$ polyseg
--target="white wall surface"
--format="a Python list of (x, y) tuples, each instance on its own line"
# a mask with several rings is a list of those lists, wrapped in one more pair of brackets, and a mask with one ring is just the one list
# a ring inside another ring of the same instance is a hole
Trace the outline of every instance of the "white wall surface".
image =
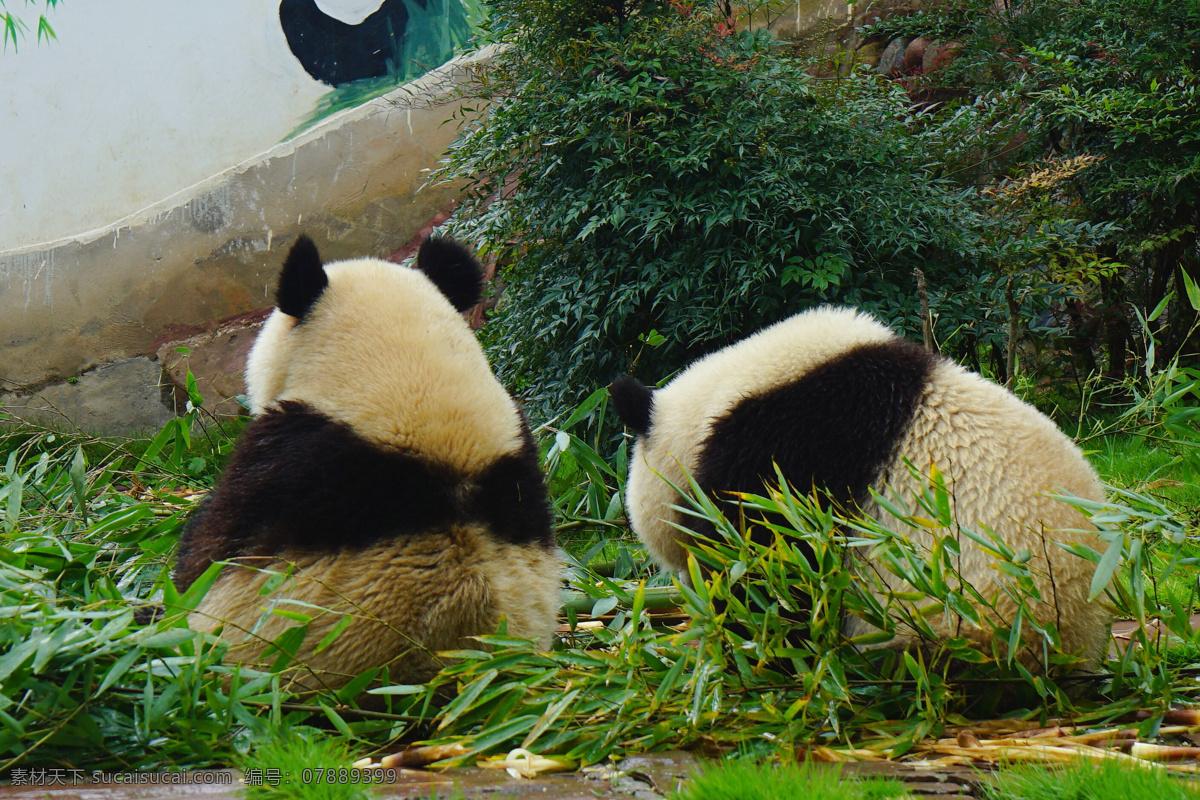
[[(59, 38), (46, 44), (27, 35), (15, 53), (11, 44), (0, 56), (0, 252), (37, 245), (103, 228), (270, 148), (294, 130), (329, 87), (309, 77), (289, 49), (278, 19), (278, 0), (66, 0), (47, 13)], [(381, 0), (320, 0), (322, 10), (352, 22), (378, 8)], [(36, 18), (36, 9), (30, 5), (22, 16)]]

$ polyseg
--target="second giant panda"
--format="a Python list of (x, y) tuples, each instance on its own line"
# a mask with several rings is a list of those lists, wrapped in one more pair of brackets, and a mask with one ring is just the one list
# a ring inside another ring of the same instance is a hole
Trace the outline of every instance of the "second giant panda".
[[(946, 476), (958, 524), (991, 527), (1016, 553), (1026, 548), (1043, 602), (1032, 609), (1040, 621), (1058, 625), (1064, 650), (1082, 655), (1090, 665), (1102, 656), (1111, 617), (1098, 603), (1087, 601), (1094, 565), (1055, 546), (1057, 541), (1103, 549), (1093, 527), (1079, 511), (1047, 495), (1058, 490), (1102, 502), (1102, 485), (1081, 452), (1046, 416), (999, 386), (898, 336), (868, 315), (848, 308), (820, 307), (793, 316), (695, 362), (662, 388), (654, 391), (625, 376), (610, 387), (618, 414), (637, 436), (625, 488), (630, 524), (659, 562), (676, 572), (686, 569), (687, 556), (679, 526), (712, 534), (670, 506), (680, 501), (669, 483), (683, 487), (685, 468), (706, 493), (763, 491), (764, 481), (776, 481), (775, 463), (792, 486), (804, 492), (821, 487), (839, 504), (859, 507), (892, 529), (929, 547), (933, 540), (874, 508), (868, 490), (889, 487), (909, 499), (919, 488), (904, 460), (927, 472), (933, 464)], [(997, 597), (997, 615), (1015, 617), (1017, 608), (1004, 592), (991, 558), (964, 537), (958, 571), (986, 598)], [(931, 625), (940, 636), (972, 635), (964, 627), (939, 617)], [(865, 623), (851, 619), (847, 633), (865, 633)], [(895, 589), (900, 580), (879, 569)], [(902, 635), (892, 646), (906, 645)]]
[(392, 682), (421, 683), (440, 668), (436, 652), (473, 646), (466, 637), (494, 632), (504, 616), (509, 634), (549, 645), (558, 610), (561, 555), (554, 542), (547, 492), (533, 440), (522, 413), (494, 376), (462, 313), (481, 297), (482, 270), (465, 248), (445, 238), (425, 241), (412, 268), (370, 258), (323, 264), (313, 241), (303, 236), (290, 251), (279, 279), (276, 307), (256, 339), (247, 363), (247, 388), (254, 415), (211, 496), (197, 512), (181, 539), (173, 579), (182, 592), (214, 562), (228, 562), (190, 618), (194, 630), (217, 630), (231, 645), (226, 659), (257, 665), (275, 658), (265, 648), (303, 613), (313, 618), (295, 660), (309, 669), (299, 678), (303, 687), (337, 687), (369, 668), (386, 667)]

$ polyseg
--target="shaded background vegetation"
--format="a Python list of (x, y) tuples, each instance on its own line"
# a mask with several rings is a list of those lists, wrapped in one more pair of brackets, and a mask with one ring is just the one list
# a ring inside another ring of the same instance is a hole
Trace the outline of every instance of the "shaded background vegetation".
[(922, 330), (914, 267), (925, 272), (936, 340), (952, 355), (1005, 381), (1012, 367), (1007, 347), (1013, 323), (1024, 348), (1051, 354), (1031, 365), (1079, 384), (1099, 368), (1112, 380), (1129, 374), (1144, 348), (1133, 307), (1147, 314), (1170, 296), (1154, 330), (1170, 353), (1182, 347), (1194, 315), (1182, 296), (1181, 274), (1197, 272), (1195, 202), (1197, 113), (1194, 81), (1196, 2), (955, 2), (865, 31), (877, 37), (919, 33), (956, 42), (957, 57), (945, 71), (893, 81), (866, 74), (832, 75), (782, 49), (762, 33), (735, 29), (726, 3), (637, 2), (584, 5), (549, 0), (494, 2), (489, 39), (508, 44), (476, 90), (492, 109), (468, 127), (447, 160), (443, 175), (473, 180), (465, 226), (507, 267), (502, 307), (486, 334), (502, 376), (544, 418), (624, 371), (657, 382), (691, 359), (821, 301), (857, 304), (914, 336)]
[(1148, 311), (1167, 301), (1166, 313), (1155, 324), (1156, 335), (1170, 353), (1199, 343), (1183, 340), (1195, 316), (1183, 297), (1181, 277), (1200, 279), (1197, 191), (1200, 186), (1200, 108), (1196, 72), (1200, 65), (1200, 6), (1197, 2), (1070, 0), (1000, 3), (965, 0), (877, 26), (876, 34), (919, 34), (960, 44), (959, 55), (939, 74), (910, 77), (915, 88), (954, 87), (959, 97), (934, 113), (934, 123), (946, 128), (943, 169), (963, 185), (981, 186), (983, 199), (989, 200), (988, 188), (1007, 181), (1031, 181), (1037, 189), (1002, 210), (1053, 239), (1066, 226), (1090, 231), (1085, 248), (1035, 250), (1002, 260), (1029, 287), (1047, 281), (1068, 291), (1054, 311), (1077, 370), (1086, 375), (1099, 367), (1108, 378), (1122, 378), (1136, 365), (1138, 327), (1130, 307)]
[(502, 379), (517, 387), (542, 415), (628, 370), (656, 382), (689, 360), (814, 303), (836, 300), (859, 303), (893, 322), (919, 327), (912, 269), (920, 266), (939, 290), (965, 297), (979, 292), (981, 216), (952, 184), (936, 177), (927, 138), (906, 126), (907, 98), (899, 88), (871, 81), (814, 79), (805, 63), (787, 57), (765, 33), (739, 32), (705, 5), (629, 2), (616, 11), (593, 8), (589, 19), (571, 3), (498, 2), (493, 5), (492, 37), (511, 45), (488, 71), (478, 93), (494, 106), (450, 151), (446, 176), (471, 176), (476, 182), (466, 213), (475, 215), (470, 235), (508, 263), (503, 310), (486, 330)]

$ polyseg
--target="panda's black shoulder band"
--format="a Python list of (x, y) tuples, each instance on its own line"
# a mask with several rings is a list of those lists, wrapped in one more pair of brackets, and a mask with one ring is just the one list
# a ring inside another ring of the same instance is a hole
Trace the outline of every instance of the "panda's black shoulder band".
[(643, 436), (647, 434), (650, 428), (653, 400), (653, 390), (630, 376), (621, 376), (612, 382), (609, 389), (617, 413), (625, 425), (639, 435)]
[(280, 311), (299, 320), (304, 319), (327, 287), (328, 279), (315, 243), (306, 235), (301, 235), (290, 251), (284, 263), (276, 293), (276, 305)]
[(419, 248), (415, 267), (427, 275), (458, 311), (462, 312), (478, 304), (482, 296), (483, 270), (468, 248), (450, 237), (429, 237)]

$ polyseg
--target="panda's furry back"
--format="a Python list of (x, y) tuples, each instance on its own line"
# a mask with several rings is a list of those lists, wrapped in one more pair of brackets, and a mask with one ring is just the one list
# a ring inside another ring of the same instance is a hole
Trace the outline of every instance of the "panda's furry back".
[[(313, 243), (301, 238), (287, 259), (277, 295), (277, 306), (255, 342), (246, 373), (254, 420), (244, 432), (215, 490), (185, 531), (177, 557), (174, 579), (182, 591), (214, 561), (230, 561), (190, 619), (196, 630), (221, 630), (232, 660), (261, 665), (269, 643), (296, 620), (272, 612), (273, 608), (312, 616), (298, 660), (310, 669), (299, 678), (306, 687), (337, 686), (369, 667), (386, 666), (393, 682), (421, 682), (437, 669), (436, 651), (472, 646), (467, 637), (492, 631), (504, 615), (510, 634), (548, 643), (556, 621), (561, 555), (554, 544), (547, 493), (532, 437), (519, 409), (493, 375), (461, 312), (478, 298), (478, 265), (456, 244), (434, 240), (422, 247), (416, 270), (368, 258), (322, 265)], [(316, 652), (318, 645), (347, 616), (353, 621), (334, 643)], [(276, 590), (266, 591), (280, 573), (290, 575)]]
[[(871, 504), (866, 489), (889, 486), (910, 498), (917, 487), (902, 458), (927, 471), (932, 463), (949, 477), (956, 520), (964, 526), (991, 526), (1014, 550), (1030, 549), (1037, 586), (1046, 600), (1035, 612), (1041, 620), (1059, 622), (1065, 649), (1098, 659), (1108, 632), (1108, 612), (1087, 600), (1092, 564), (1062, 551), (1054, 541), (1101, 547), (1084, 515), (1048, 495), (1060, 489), (1095, 501), (1104, 497), (1096, 474), (1073, 443), (1045, 416), (995, 384), (898, 337), (871, 317), (847, 308), (824, 307), (801, 313), (699, 360), (651, 396), (646, 434), (639, 436), (631, 460), (627, 500), (632, 525), (654, 555), (669, 568), (682, 571), (687, 561), (676, 524), (695, 525), (667, 507), (678, 501), (668, 481), (682, 487), (685, 468), (706, 491), (761, 491), (763, 478), (773, 480), (775, 462), (801, 491), (817, 487), (859, 504), (901, 534), (931, 545), (929, 534), (911, 530)], [(998, 574), (981, 550), (967, 544), (959, 567), (985, 597), (997, 597), (999, 616), (1011, 618), (1016, 609), (1001, 589)], [(933, 623), (941, 636), (971, 635), (957, 624)]]

